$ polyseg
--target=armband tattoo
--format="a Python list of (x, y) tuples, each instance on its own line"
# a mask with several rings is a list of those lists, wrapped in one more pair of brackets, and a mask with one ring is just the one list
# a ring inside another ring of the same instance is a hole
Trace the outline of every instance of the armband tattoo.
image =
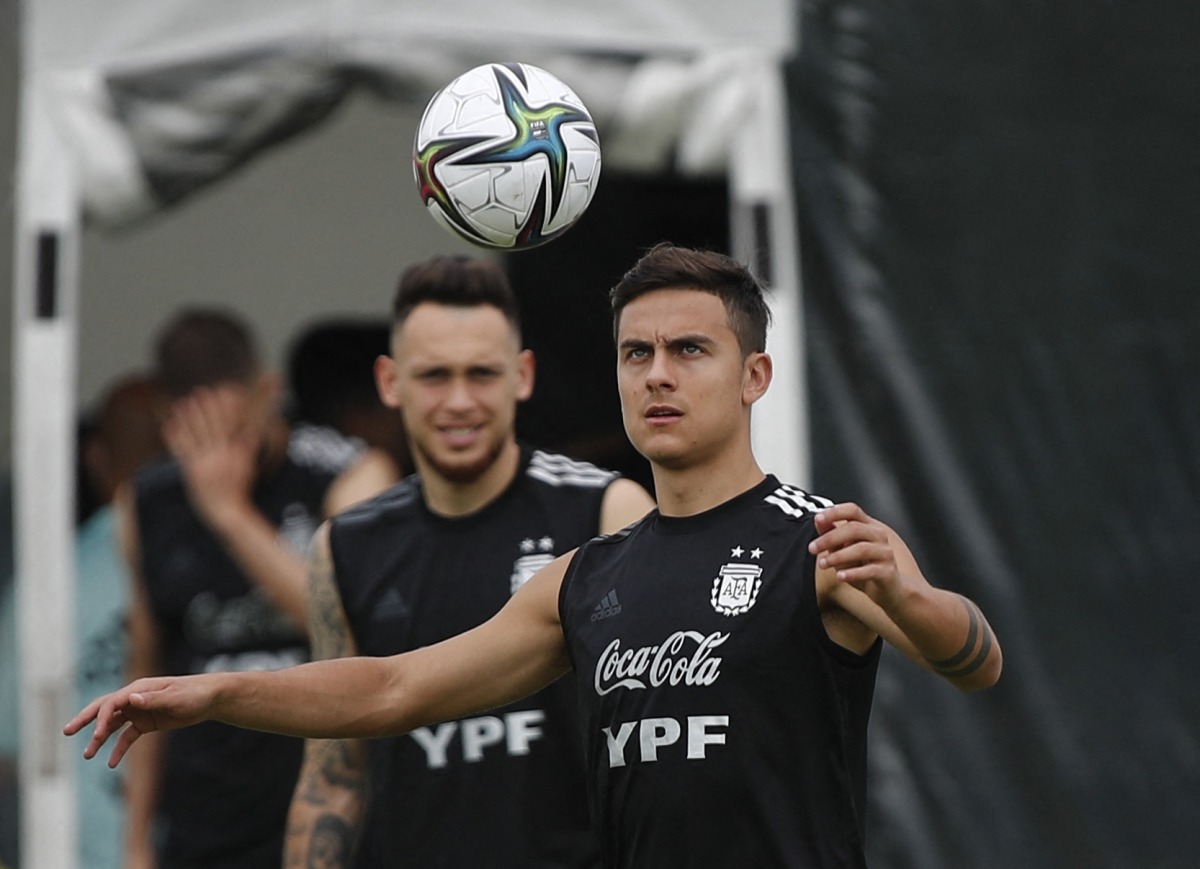
[(992, 633), (986, 621), (977, 607), (963, 596), (958, 597), (968, 612), (968, 634), (962, 649), (951, 657), (940, 660), (926, 659), (936, 672), (944, 677), (952, 679), (969, 676), (981, 667), (989, 657), (993, 641)]

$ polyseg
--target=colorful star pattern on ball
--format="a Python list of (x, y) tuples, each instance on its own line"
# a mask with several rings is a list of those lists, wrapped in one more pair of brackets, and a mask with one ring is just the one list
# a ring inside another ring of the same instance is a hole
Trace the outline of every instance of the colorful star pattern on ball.
[[(574, 123), (592, 124), (590, 116), (576, 106), (563, 102), (550, 102), (536, 108), (527, 103), (521, 91), (501, 68), (523, 79), (520, 68), (506, 65), (494, 65), (494, 70), (504, 109), (515, 129), (512, 139), (499, 142), (461, 161), (465, 165), (487, 165), (497, 163), (509, 163), (526, 159), (537, 154), (544, 154), (548, 161), (551, 186), (550, 215), (554, 216), (558, 211), (566, 185), (567, 173), (567, 147), (562, 137), (563, 125)], [(595, 139), (589, 127), (582, 130), (583, 134)]]
[(490, 63), (473, 68), (451, 81), (431, 99), (419, 123), (413, 149), (414, 179), (426, 211), (444, 228), (474, 244), (495, 249), (520, 250), (547, 242), (573, 226), (591, 202), (601, 167), (599, 139), (589, 113), (566, 84), (545, 70), (523, 63)]
[(435, 171), (438, 164), (442, 161), (483, 142), (487, 141), (487, 137), (457, 139), (453, 141), (436, 140), (431, 142), (419, 151), (415, 150), (413, 162), (416, 169), (418, 191), (423, 203), (427, 206), (432, 202), (436, 202), (442, 209), (442, 213), (464, 233), (471, 237), (484, 240), (476, 230), (460, 218), (444, 185), (438, 179)]

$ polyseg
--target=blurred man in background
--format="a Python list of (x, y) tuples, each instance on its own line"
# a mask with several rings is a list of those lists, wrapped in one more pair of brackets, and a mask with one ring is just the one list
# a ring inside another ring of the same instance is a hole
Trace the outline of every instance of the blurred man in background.
[[(328, 485), (358, 454), (345, 439), (328, 429), (290, 427), (281, 412), (282, 380), (262, 366), (248, 328), (232, 315), (211, 309), (182, 312), (161, 331), (156, 348), (156, 375), (172, 401), (163, 434), (172, 456), (143, 470), (118, 495), (123, 546), (135, 581), (131, 619), (131, 675), (280, 668), (307, 660), (304, 558), (313, 532), (325, 514)], [(210, 725), (152, 741), (138, 755), (130, 772), (126, 867), (255, 869), (278, 864), (288, 803), (301, 758), (302, 741)]]

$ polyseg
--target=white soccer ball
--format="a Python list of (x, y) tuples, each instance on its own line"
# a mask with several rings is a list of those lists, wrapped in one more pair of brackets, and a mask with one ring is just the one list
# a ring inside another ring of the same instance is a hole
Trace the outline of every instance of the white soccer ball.
[(422, 116), (414, 142), (413, 167), (418, 191), (430, 214), (444, 227), (472, 243), (489, 248), (516, 250), (540, 245), (562, 234), (580, 218), (593, 198), (600, 172), (601, 154), (594, 122), (580, 99), (566, 84), (542, 69), (523, 63), (493, 63), (476, 67), (453, 80), (433, 97)]

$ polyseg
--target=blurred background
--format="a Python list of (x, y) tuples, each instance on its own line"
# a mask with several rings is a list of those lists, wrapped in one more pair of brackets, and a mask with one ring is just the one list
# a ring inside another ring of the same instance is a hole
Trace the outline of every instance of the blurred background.
[[(72, 410), (81, 418), (117, 375), (145, 365), (154, 329), (184, 302), (222, 303), (244, 313), (284, 369), (295, 341), (307, 328), (332, 318), (378, 323), (405, 262), (437, 251), (475, 252), (443, 231), (423, 211), (411, 181), (411, 140), (422, 107), (436, 86), (477, 62), (519, 58), (546, 67), (571, 84), (596, 115), (606, 167), (592, 208), (575, 229), (545, 248), (503, 257), (523, 302), (527, 339), (540, 355), (522, 433), (542, 443), (645, 477), (645, 467), (623, 441), (612, 378), (605, 292), (645, 247), (661, 239), (738, 251), (773, 280), (789, 343), (769, 348), (794, 366), (802, 382), (785, 384), (804, 421), (799, 483), (835, 499), (855, 499), (900, 529), (936, 583), (971, 595), (988, 614), (1007, 653), (1002, 683), (983, 695), (962, 696), (894, 657), (885, 655), (872, 723), (870, 865), (884, 869), (1190, 867), (1200, 862), (1200, 682), (1191, 669), (1191, 630), (1200, 621), (1200, 8), (1182, 2), (899, 4), (881, 0), (718, 4), (664, 0), (524, 12), (490, 28), (459, 13), (453, 27), (413, 2), (245, 4), (246, 21), (163, 2), (155, 17), (122, 19), (106, 4), (41, 3), (40, 21), (76, 28), (59, 46), (41, 32), (58, 113), (48, 123), (72, 143), (63, 158), (82, 178)], [(6, 479), (40, 470), (12, 464), (12, 388), (19, 324), (13, 318), (17, 172), (4, 173), (0, 212), (0, 331), (15, 338), (0, 358), (0, 469)], [(0, 166), (15, 167), (31, 4), (0, 0)], [(744, 109), (772, 80), (782, 84), (783, 137)], [(0, 857), (10, 860), (17, 827), (11, 804), (0, 804)], [(26, 206), (52, 225), (74, 206)], [(354, 14), (377, 25), (369, 38), (351, 39)]]

